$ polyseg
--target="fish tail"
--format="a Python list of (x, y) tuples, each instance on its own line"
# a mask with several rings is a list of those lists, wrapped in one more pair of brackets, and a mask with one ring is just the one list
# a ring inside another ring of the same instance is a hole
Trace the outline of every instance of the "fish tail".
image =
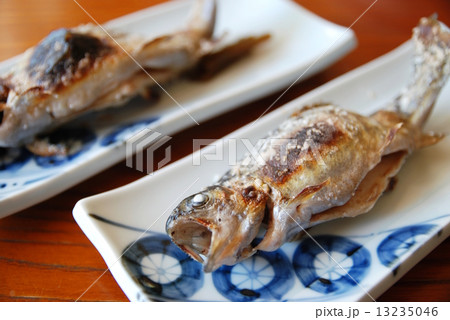
[(439, 93), (446, 82), (450, 73), (450, 31), (447, 26), (437, 20), (435, 15), (428, 18), (422, 18), (417, 26), (413, 31), (413, 39), (415, 48), (414, 59), (414, 72), (412, 80), (410, 84), (397, 100), (397, 109), (409, 118), (410, 123), (418, 128), (422, 128), (427, 120), (433, 108)]
[(211, 38), (213, 34), (216, 21), (216, 17), (217, 5), (216, 0), (197, 0), (194, 6), (191, 10), (188, 26), (188, 30), (198, 35), (199, 38), (203, 38), (207, 39)]

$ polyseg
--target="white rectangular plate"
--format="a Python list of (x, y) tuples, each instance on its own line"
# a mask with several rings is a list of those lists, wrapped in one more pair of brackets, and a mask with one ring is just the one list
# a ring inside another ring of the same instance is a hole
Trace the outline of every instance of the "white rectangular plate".
[[(47, 158), (32, 156), (24, 150), (11, 150), (7, 153), (0, 149), (0, 217), (6, 216), (50, 197), (125, 158), (125, 145), (127, 140), (145, 127), (169, 135), (195, 124), (191, 117), (200, 122), (231, 109), (258, 97), (264, 96), (289, 85), (304, 73), (302, 80), (328, 66), (354, 47), (356, 41), (352, 31), (326, 21), (288, 0), (219, 0), (216, 35), (224, 35), (227, 42), (251, 35), (269, 33), (273, 36), (268, 42), (260, 47), (249, 57), (235, 64), (208, 82), (197, 82), (181, 81), (167, 89), (184, 109), (177, 106), (172, 100), (165, 96), (155, 105), (150, 108), (145, 108), (146, 101), (134, 101), (121, 110), (114, 110), (108, 118), (99, 116), (87, 123), (88, 127), (79, 133), (84, 147), (78, 154), (69, 157)], [(146, 9), (106, 23), (107, 28), (143, 34), (151, 38), (181, 29), (192, 1), (175, 1)], [(10, 68), (14, 58), (0, 64), (0, 72)]]
[[(238, 141), (238, 158), (245, 152), (240, 139), (258, 140), (276, 127), (294, 111), (311, 103), (327, 101), (366, 115), (382, 107), (396, 96), (409, 79), (412, 62), (412, 45), (408, 42), (396, 50), (333, 81), (293, 101), (265, 116), (253, 125), (247, 125), (196, 154), (189, 156), (127, 186), (80, 201), (74, 209), (74, 218), (102, 255), (116, 280), (130, 300), (137, 301), (151, 299), (201, 301), (219, 300), (248, 301), (363, 301), (378, 297), (429, 252), (449, 235), (450, 209), (450, 139), (446, 138), (434, 146), (416, 152), (410, 157), (400, 173), (394, 190), (381, 198), (370, 213), (351, 219), (342, 219), (311, 228), (310, 233), (332, 257), (327, 256), (308, 236), (297, 242), (286, 244), (274, 253), (260, 253), (233, 267), (223, 267), (211, 274), (204, 274), (199, 263), (188, 258), (172, 244), (165, 233), (165, 222), (171, 211), (183, 198), (211, 184), (229, 169), (230, 141)], [(450, 85), (446, 85), (440, 96), (427, 128), (437, 132), (446, 132), (450, 118)], [(206, 161), (205, 156), (217, 155), (219, 149), (223, 150), (223, 160)], [(192, 164), (200, 159), (201, 165)]]

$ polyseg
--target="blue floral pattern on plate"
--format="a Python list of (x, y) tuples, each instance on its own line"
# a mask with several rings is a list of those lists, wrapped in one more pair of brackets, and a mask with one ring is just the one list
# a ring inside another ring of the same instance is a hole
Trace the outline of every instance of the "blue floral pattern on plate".
[(378, 247), (377, 250), (378, 257), (383, 265), (389, 266), (396, 262), (400, 257), (412, 249), (418, 242), (419, 237), (427, 234), (437, 226), (433, 224), (423, 224), (421, 225), (413, 225), (400, 228), (394, 231), (381, 242)]
[(95, 125), (75, 126), (60, 129), (49, 135), (49, 139), (54, 143), (64, 143), (73, 147), (73, 151), (66, 155), (59, 155), (44, 157), (31, 154), (26, 148), (0, 148), (0, 200), (18, 192), (31, 188), (38, 184), (58, 176), (69, 170), (77, 165), (79, 161), (83, 161), (101, 154), (107, 150), (110, 146), (125, 142), (129, 138), (144, 128), (151, 125), (159, 119), (159, 117), (151, 117), (146, 119), (133, 121), (127, 124), (118, 126), (110, 125), (106, 128), (96, 128)]
[(322, 235), (312, 238), (308, 238), (301, 242), (294, 253), (293, 262), (294, 269), (297, 276), (304, 286), (321, 293), (325, 294), (337, 292), (343, 292), (359, 284), (366, 274), (371, 263), (371, 259), (369, 251), (360, 244), (349, 239), (339, 236)]
[[(276, 301), (283, 300), (285, 294), (291, 290), (294, 285), (294, 272), (306, 288), (310, 288), (323, 294), (342, 292), (358, 284), (364, 277), (370, 265), (370, 254), (362, 245), (343, 237), (323, 235), (317, 237), (314, 242), (309, 238), (300, 241), (291, 261), (287, 254), (281, 249), (271, 252), (258, 252), (253, 256), (233, 266), (222, 266), (211, 274), (214, 287), (223, 297), (231, 301)], [(152, 235), (141, 238), (127, 246), (124, 250), (121, 259), (124, 266), (131, 276), (147, 294), (155, 299), (162, 300), (188, 300), (202, 288), (205, 276), (201, 264), (192, 259), (171, 242), (170, 238), (166, 235), (111, 221), (95, 214), (90, 214), (91, 217), (114, 226)], [(328, 265), (321, 260), (327, 253), (333, 263)], [(320, 260), (320, 265), (314, 264), (316, 260)], [(341, 273), (342, 264), (346, 268)]]
[[(294, 285), (294, 272), (305, 287), (312, 289), (323, 294), (344, 292), (357, 285), (364, 277), (370, 265), (370, 253), (362, 245), (343, 237), (323, 235), (316, 238), (317, 243), (308, 238), (300, 242), (291, 262), (281, 248), (273, 252), (258, 252), (253, 256), (233, 266), (223, 266), (212, 273), (213, 284), (218, 292), (228, 300), (244, 302), (253, 301), (273, 301), (282, 300), (284, 295), (291, 290)], [(122, 262), (135, 280), (151, 296), (162, 299), (186, 300), (202, 288), (204, 276), (200, 264), (190, 258), (171, 242), (167, 235), (157, 234), (139, 240), (126, 248), (122, 257)]]
[[(253, 256), (233, 266), (223, 266), (208, 275), (203, 273), (201, 264), (192, 259), (171, 242), (170, 238), (165, 234), (119, 223), (95, 214), (89, 214), (90, 217), (113, 226), (137, 232), (142, 236), (124, 248), (121, 260), (124, 268), (149, 299), (187, 301), (203, 301), (204, 297), (212, 294), (211, 290), (216, 291), (211, 300), (225, 300), (242, 302), (257, 301), (290, 301), (333, 300), (340, 297), (346, 297), (351, 291), (362, 290), (366, 278), (375, 264), (375, 268), (383, 267), (389, 270), (392, 264), (404, 254), (412, 250), (418, 242), (416, 238), (434, 231), (437, 225), (426, 222), (420, 224), (412, 225), (365, 235), (351, 236), (343, 236), (327, 234), (314, 235), (286, 245), (273, 252), (258, 252)], [(372, 246), (375, 240), (377, 251), (371, 251), (367, 246), (351, 238), (360, 238), (363, 242)], [(378, 256), (380, 263), (372, 259), (371, 253)], [(146, 300), (139, 292), (138, 300)]]
[(212, 274), (213, 282), (215, 287), (223, 296), (232, 301), (253, 301), (258, 299), (265, 300), (281, 300), (284, 294), (292, 288), (293, 284), (293, 275), (289, 260), (286, 255), (282, 250), (277, 250), (273, 252), (258, 252), (250, 258), (234, 266), (223, 266)]
[(190, 297), (203, 286), (203, 273), (201, 269), (201, 265), (193, 260), (172, 243), (168, 236), (159, 234), (160, 235), (150, 236), (140, 239), (125, 249), (122, 258), (123, 263), (132, 276), (142, 287), (149, 294), (166, 299), (185, 299)]

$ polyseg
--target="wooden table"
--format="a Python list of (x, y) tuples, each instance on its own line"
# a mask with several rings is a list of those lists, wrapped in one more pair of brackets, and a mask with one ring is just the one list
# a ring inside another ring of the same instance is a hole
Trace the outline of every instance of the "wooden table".
[[(72, 218), (72, 208), (79, 199), (118, 187), (142, 177), (141, 173), (129, 168), (122, 162), (104, 171), (48, 200), (9, 217), (0, 220), (0, 301), (74, 301), (107, 269), (104, 261)], [(446, 0), (379, 0), (352, 26), (360, 43), (355, 50), (330, 68), (292, 88), (275, 106), (275, 108), (304, 93), (395, 48), (410, 37), (411, 29), (421, 17), (438, 12), (441, 20), (450, 25), (450, 2)], [(0, 0), (0, 61), (20, 53), (25, 49), (35, 44), (52, 30), (56, 28), (73, 26), (91, 21), (75, 2), (70, 0)], [(450, 301), (450, 239), (447, 239), (382, 296), (378, 301)], [(279, 96), (279, 92), (177, 134), (171, 140), (172, 162), (190, 153), (192, 138), (219, 138), (257, 118), (263, 110)], [(349, 26), (372, 4), (372, 0), (296, 0), (303, 6), (329, 20), (344, 26)], [(100, 23), (163, 1), (159, 0), (78, 0), (79, 4)], [(128, 300), (108, 271), (82, 297), (82, 301), (126, 301)]]

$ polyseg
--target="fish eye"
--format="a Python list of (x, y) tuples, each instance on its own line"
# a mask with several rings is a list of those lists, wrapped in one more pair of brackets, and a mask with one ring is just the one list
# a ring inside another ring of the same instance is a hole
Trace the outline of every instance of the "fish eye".
[(192, 199), (191, 202), (194, 207), (200, 207), (204, 205), (208, 202), (209, 197), (206, 195), (202, 193), (198, 193), (200, 194), (196, 194)]

